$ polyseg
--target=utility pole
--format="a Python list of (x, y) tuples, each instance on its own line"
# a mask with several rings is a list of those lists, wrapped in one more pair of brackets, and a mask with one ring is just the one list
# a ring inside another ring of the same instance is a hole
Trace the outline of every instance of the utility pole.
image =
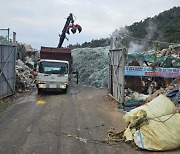
[(16, 32), (13, 32), (13, 43), (16, 44)]
[(8, 41), (9, 43), (9, 38), (10, 28), (7, 29), (8, 33)]

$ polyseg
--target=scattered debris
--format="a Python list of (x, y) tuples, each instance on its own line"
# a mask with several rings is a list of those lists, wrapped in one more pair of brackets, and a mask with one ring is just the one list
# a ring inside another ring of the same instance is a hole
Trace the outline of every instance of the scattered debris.
[(173, 103), (177, 106), (180, 102), (180, 79), (179, 78), (175, 79), (169, 84), (170, 85), (164, 88), (161, 88), (157, 90), (153, 94), (149, 95), (140, 94), (128, 88), (129, 89), (125, 89), (125, 101), (124, 106), (120, 102), (118, 105), (118, 109), (123, 109), (128, 112), (133, 109), (142, 105), (145, 104), (149, 103), (151, 101), (161, 94), (167, 95), (166, 96), (170, 99), (171, 99)]
[(34, 78), (32, 74), (32, 69), (27, 66), (24, 62), (19, 59), (18, 59), (16, 63), (16, 91), (20, 92), (20, 93), (26, 90), (30, 87), (34, 86)]
[(27, 66), (32, 69), (34, 68), (34, 63), (32, 59), (33, 58), (27, 57), (25, 57), (25, 62), (26, 66)]

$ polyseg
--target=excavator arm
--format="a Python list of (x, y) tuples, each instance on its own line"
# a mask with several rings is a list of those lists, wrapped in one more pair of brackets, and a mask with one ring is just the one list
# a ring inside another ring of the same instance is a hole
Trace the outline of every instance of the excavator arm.
[(74, 24), (73, 14), (71, 12), (69, 16), (68, 16), (65, 24), (61, 34), (60, 37), (59, 41), (58, 48), (61, 48), (65, 38), (66, 38), (66, 33), (69, 34), (70, 34), (69, 29), (71, 29), (71, 31), (73, 34), (76, 33), (77, 28), (79, 32), (79, 34), (82, 30), (82, 29), (80, 25), (76, 24)]

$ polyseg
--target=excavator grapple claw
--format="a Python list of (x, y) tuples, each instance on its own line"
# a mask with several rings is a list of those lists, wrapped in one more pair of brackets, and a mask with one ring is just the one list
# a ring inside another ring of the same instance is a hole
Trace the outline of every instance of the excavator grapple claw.
[(82, 31), (82, 27), (81, 26), (77, 24), (71, 23), (67, 28), (66, 33), (69, 34), (70, 34), (69, 30), (71, 30), (71, 31), (74, 35), (78, 29), (79, 33)]
[(75, 34), (78, 29), (79, 33), (82, 31), (82, 27), (80, 25), (76, 24), (74, 24), (73, 14), (71, 12), (70, 14), (67, 18), (66, 22), (62, 31), (62, 34), (58, 36), (60, 36), (60, 37), (58, 45), (58, 48), (61, 48), (65, 38), (66, 38), (66, 33), (69, 34), (70, 34), (70, 29), (72, 33)]

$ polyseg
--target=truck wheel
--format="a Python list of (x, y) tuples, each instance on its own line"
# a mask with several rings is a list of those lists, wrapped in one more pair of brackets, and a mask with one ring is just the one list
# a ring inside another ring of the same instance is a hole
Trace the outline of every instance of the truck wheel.
[(42, 92), (40, 88), (38, 88), (38, 95), (42, 93), (40, 92)]
[(63, 90), (63, 93), (66, 94), (67, 92), (67, 88)]

